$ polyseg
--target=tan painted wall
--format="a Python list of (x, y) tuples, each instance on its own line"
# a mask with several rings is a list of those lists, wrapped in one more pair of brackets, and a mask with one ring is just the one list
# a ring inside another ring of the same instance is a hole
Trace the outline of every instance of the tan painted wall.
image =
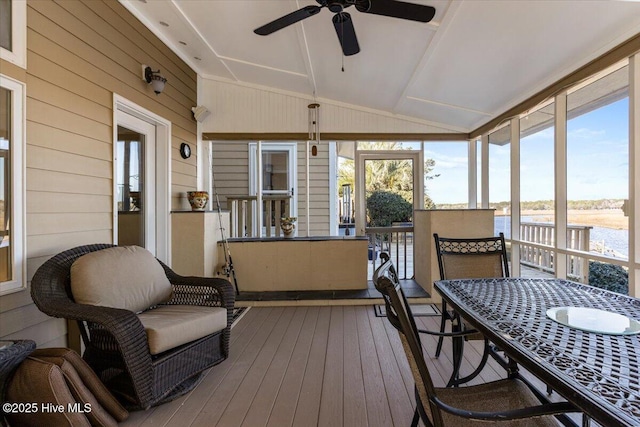
[[(213, 169), (216, 188), (219, 196), (222, 209), (231, 209), (226, 204), (226, 195), (247, 195), (249, 190), (249, 151), (248, 142), (233, 141), (229, 142), (215, 141), (213, 145)], [(318, 147), (318, 154), (314, 157), (310, 155), (310, 236), (326, 236), (330, 234), (329, 181), (329, 148), (328, 143), (321, 143)], [(305, 159), (306, 142), (299, 142), (297, 146), (298, 198), (298, 221), (297, 226), (299, 236), (306, 236), (306, 200)]]
[[(172, 122), (172, 208), (181, 208), (180, 194), (196, 187), (196, 155), (185, 161), (179, 156), (179, 146), (183, 141), (196, 146), (196, 124), (189, 109), (196, 104), (196, 73), (192, 70), (115, 0), (69, 0), (55, 1), (29, 0), (27, 14), (27, 71), (3, 62), (0, 71), (26, 83), (27, 93), (26, 201), (27, 253), (27, 281), (31, 280), (36, 269), (47, 259), (61, 251), (78, 245), (101, 242), (112, 243), (113, 169), (112, 127), (113, 115), (113, 93), (117, 94)], [(35, 307), (27, 290), (0, 297), (0, 338), (34, 339), (40, 346), (66, 346), (66, 323), (62, 320), (48, 318)], [(163, 93), (157, 97), (141, 78), (141, 67), (143, 63), (161, 71), (168, 81)]]

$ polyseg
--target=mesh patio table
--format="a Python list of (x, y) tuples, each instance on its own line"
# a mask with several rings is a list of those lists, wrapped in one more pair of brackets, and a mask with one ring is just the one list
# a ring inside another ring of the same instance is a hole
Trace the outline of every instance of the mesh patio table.
[(640, 334), (619, 335), (592, 332), (564, 325), (547, 317), (547, 310), (558, 307), (583, 307), (603, 310), (640, 320), (640, 300), (586, 285), (560, 279), (534, 278), (499, 278), (489, 279), (447, 280), (435, 282), (436, 289), (457, 312), (519, 364), (547, 384), (590, 417), (604, 426), (640, 426)]

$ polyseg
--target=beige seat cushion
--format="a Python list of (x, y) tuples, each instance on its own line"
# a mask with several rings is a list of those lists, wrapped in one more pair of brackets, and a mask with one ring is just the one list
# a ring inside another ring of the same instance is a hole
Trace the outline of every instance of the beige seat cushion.
[(226, 308), (180, 305), (166, 305), (142, 313), (138, 316), (146, 332), (151, 354), (157, 354), (222, 330), (227, 327), (227, 312)]
[(172, 288), (162, 267), (151, 253), (143, 248), (135, 246), (123, 246), (110, 248), (90, 253), (79, 258), (74, 262), (71, 268), (71, 288), (74, 299), (77, 303), (126, 309), (135, 312), (139, 312), (166, 301), (171, 297)]

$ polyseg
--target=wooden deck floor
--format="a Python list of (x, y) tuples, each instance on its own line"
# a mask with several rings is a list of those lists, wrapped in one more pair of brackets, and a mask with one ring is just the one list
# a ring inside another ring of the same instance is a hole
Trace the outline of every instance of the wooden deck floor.
[[(373, 306), (347, 306), (301, 307), (252, 307), (233, 328), (230, 358), (208, 371), (200, 384), (188, 395), (148, 411), (133, 412), (123, 426), (218, 426), (225, 427), (248, 426), (321, 426), (370, 427), (409, 426), (414, 410), (413, 381), (397, 334), (385, 318), (375, 317)], [(424, 335), (423, 340), (428, 362), (433, 369), (435, 386), (444, 386), (451, 371), (451, 347), (447, 342), (439, 359), (434, 359), (435, 339)], [(492, 381), (505, 375), (496, 363), (489, 363), (476, 382)], [(465, 345), (465, 365), (474, 364), (481, 358), (480, 345)], [(439, 316), (416, 317), (418, 327), (437, 328)]]

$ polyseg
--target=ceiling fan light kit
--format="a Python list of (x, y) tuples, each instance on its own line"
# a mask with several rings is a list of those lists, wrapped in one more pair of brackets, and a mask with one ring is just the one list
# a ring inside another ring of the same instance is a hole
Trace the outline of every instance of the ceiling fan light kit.
[(385, 16), (421, 22), (428, 22), (432, 20), (435, 14), (435, 7), (396, 0), (316, 0), (319, 6), (309, 5), (266, 24), (254, 30), (256, 34), (265, 36), (273, 33), (281, 29), (317, 14), (325, 7), (335, 14), (332, 19), (344, 56), (357, 54), (360, 50), (355, 30), (350, 14), (343, 10), (353, 5), (358, 12)]

